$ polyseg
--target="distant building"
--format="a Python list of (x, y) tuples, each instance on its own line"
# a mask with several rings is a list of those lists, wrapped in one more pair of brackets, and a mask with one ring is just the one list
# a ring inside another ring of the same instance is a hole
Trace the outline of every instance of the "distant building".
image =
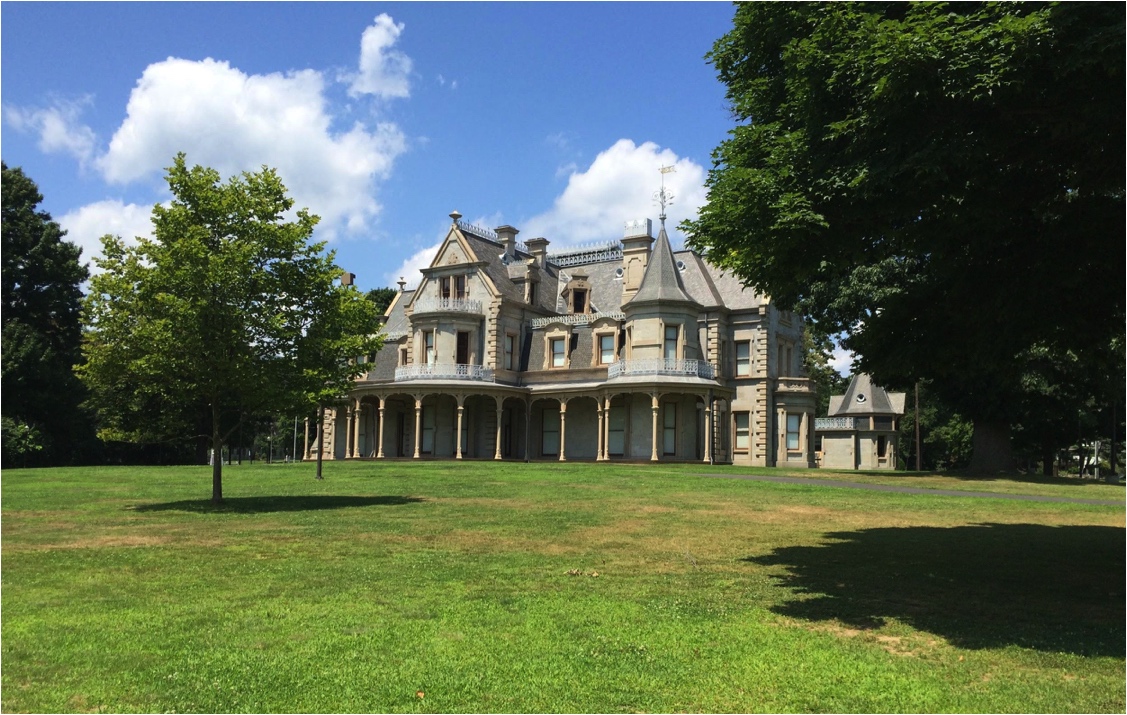
[(896, 449), (900, 418), (905, 414), (905, 393), (888, 393), (884, 388), (874, 385), (868, 375), (853, 375), (844, 395), (830, 396), (828, 417), (816, 419), (819, 466), (838, 469), (872, 470), (895, 469), (897, 465)]
[[(517, 242), (518, 229), (505, 225), (490, 231), (466, 224), (455, 211), (447, 234), (415, 290), (401, 290), (386, 312), (386, 343), (351, 390), (347, 403), (327, 411), (325, 458), (464, 458), (525, 460), (686, 461), (814, 467), (814, 386), (802, 371), (802, 321), (689, 250), (673, 251), (663, 224), (654, 239), (649, 219), (627, 222), (622, 239), (551, 254), (547, 238)], [(307, 431), (306, 457), (316, 456), (316, 442)]]

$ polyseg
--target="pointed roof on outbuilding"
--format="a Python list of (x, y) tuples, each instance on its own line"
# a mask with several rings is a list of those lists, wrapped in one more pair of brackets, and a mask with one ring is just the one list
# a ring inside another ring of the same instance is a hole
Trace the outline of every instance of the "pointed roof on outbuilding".
[(877, 415), (903, 415), (905, 411), (905, 393), (889, 393), (884, 388), (874, 384), (868, 374), (859, 374), (852, 377), (844, 395), (838, 396), (831, 396), (828, 411), (828, 417), (835, 417)]

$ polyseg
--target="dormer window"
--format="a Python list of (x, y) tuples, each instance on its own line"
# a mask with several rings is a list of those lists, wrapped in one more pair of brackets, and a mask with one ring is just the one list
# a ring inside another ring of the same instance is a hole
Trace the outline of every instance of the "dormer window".
[(576, 314), (587, 313), (587, 291), (585, 290), (576, 289), (572, 291), (572, 312)]
[(455, 298), (460, 299), (465, 299), (467, 296), (467, 284), (465, 275), (459, 275), (455, 277)]
[(449, 299), (451, 296), (451, 281), (450, 277), (443, 277), (439, 279), (440, 287), (440, 298), (445, 299)]

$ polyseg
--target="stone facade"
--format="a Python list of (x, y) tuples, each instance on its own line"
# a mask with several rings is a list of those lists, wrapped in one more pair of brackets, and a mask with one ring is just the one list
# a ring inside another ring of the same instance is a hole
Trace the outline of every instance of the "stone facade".
[[(364, 359), (371, 367), (355, 384), (346, 403), (328, 409), (324, 458), (471, 458), (524, 460), (687, 461), (814, 467), (814, 387), (802, 373), (802, 324), (799, 316), (783, 310), (691, 251), (673, 251), (663, 225), (655, 239), (649, 220), (627, 222), (622, 239), (550, 255), (548, 241), (540, 237), (518, 244), (517, 229), (505, 225), (491, 231), (467, 225), (456, 211), (446, 237), (415, 290), (401, 289), (385, 315), (386, 344), (378, 354)], [(316, 439), (309, 437), (305, 457), (316, 457)]]

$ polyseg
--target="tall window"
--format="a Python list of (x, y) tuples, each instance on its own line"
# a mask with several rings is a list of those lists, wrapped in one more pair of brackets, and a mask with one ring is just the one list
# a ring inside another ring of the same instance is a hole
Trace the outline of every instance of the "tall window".
[(677, 350), (679, 334), (679, 326), (666, 326), (664, 330), (664, 358), (667, 360), (673, 360), (677, 359)]
[(516, 337), (510, 334), (506, 334), (504, 342), (504, 368), (510, 370), (514, 369), (514, 365), (513, 358), (515, 350), (515, 343)]
[(610, 409), (608, 431), (607, 450), (609, 455), (616, 456), (624, 456), (625, 414), (625, 409), (623, 405), (613, 406)]
[(398, 366), (403, 366), (407, 364), (408, 351), (407, 347), (403, 347), (399, 349), (398, 362)]
[(615, 354), (614, 346), (615, 336), (612, 334), (608, 335), (599, 335), (599, 355), (600, 364), (609, 364), (614, 362)]
[(443, 277), (439, 279), (440, 287), (440, 298), (447, 299), (451, 297), (451, 282), (450, 277)]
[(433, 365), (436, 361), (435, 339), (435, 335), (434, 331), (424, 331), (425, 347), (425, 352), (426, 364)]
[(800, 450), (800, 438), (801, 414), (787, 414), (787, 420), (786, 445), (788, 450)]
[(427, 454), (432, 454), (434, 450), (435, 420), (435, 411), (433, 407), (424, 405), (422, 409), (421, 418), (422, 431), (421, 440), (421, 452)]
[(537, 302), (537, 282), (528, 282), (528, 303), (535, 305)]
[(558, 408), (545, 408), (542, 413), (542, 456), (559, 456), (559, 439), (560, 413)]
[(750, 449), (750, 412), (733, 412), (735, 424), (735, 450), (740, 451), (746, 451)]
[(663, 454), (668, 455), (676, 455), (677, 412), (676, 405), (671, 403), (665, 403), (663, 411)]
[(467, 292), (466, 275), (459, 275), (455, 277), (455, 297), (459, 299), (463, 299), (467, 297)]
[(750, 341), (741, 341), (736, 343), (736, 377), (748, 377), (751, 373), (751, 346)]
[(551, 364), (552, 368), (560, 368), (565, 367), (566, 362), (565, 343), (565, 338), (554, 338), (550, 340)]

